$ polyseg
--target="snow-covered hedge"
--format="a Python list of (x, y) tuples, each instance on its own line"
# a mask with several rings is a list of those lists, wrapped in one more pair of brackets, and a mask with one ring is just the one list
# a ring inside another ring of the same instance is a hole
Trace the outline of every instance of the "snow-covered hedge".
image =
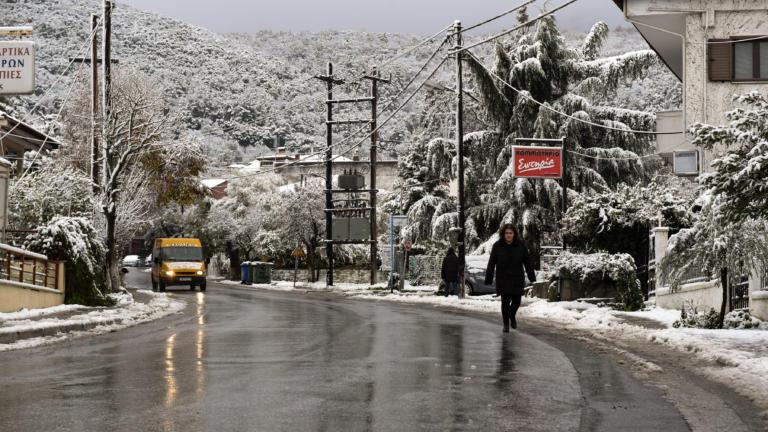
[(605, 253), (585, 254), (576, 254), (565, 252), (559, 256), (555, 262), (553, 275), (562, 278), (576, 281), (583, 286), (596, 285), (606, 282), (614, 284), (617, 292), (616, 301), (622, 304), (625, 310), (637, 310), (643, 306), (643, 297), (639, 281), (636, 274), (636, 268), (633, 258), (628, 254), (609, 254)]
[(53, 218), (49, 223), (38, 228), (34, 234), (26, 241), (26, 249), (45, 254), (51, 259), (65, 262), (65, 273), (66, 287), (65, 302), (71, 304), (80, 304), (89, 306), (110, 305), (115, 301), (105, 295), (105, 254), (103, 246), (96, 230), (88, 219), (80, 217), (69, 217), (59, 216)]

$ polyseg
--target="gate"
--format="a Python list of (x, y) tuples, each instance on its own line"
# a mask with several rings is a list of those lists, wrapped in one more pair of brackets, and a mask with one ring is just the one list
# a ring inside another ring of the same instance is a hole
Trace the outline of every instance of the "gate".
[(638, 275), (642, 284), (644, 280), (647, 291), (647, 298), (649, 299), (655, 297), (656, 283), (655, 236), (651, 231), (648, 241), (648, 247), (647, 264), (638, 267)]
[(729, 310), (731, 311), (739, 309), (749, 309), (749, 274), (744, 274), (744, 272), (739, 272), (739, 275), (729, 280)]

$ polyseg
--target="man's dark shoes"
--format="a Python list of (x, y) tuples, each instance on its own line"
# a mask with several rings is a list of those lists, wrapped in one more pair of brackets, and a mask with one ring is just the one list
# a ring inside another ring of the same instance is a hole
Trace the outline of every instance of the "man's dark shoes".
[(511, 326), (513, 329), (517, 329), (517, 323), (515, 318), (512, 318), (511, 321)]
[(509, 333), (510, 329), (509, 331), (509, 325), (506, 321), (504, 324), (503, 331), (505, 333)]

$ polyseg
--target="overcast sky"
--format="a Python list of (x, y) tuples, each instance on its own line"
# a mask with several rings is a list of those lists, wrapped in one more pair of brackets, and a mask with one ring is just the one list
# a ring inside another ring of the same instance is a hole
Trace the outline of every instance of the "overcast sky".
[[(151, 11), (205, 27), (219, 33), (230, 32), (251, 32), (264, 29), (289, 31), (356, 30), (418, 34), (431, 34), (460, 18), (467, 26), (520, 4), (522, 0), (189, 0), (117, 0), (144, 10)], [(626, 26), (620, 11), (611, 0), (581, 0), (557, 13), (558, 22), (564, 30), (587, 30), (595, 21), (604, 20), (612, 27), (619, 25)], [(494, 31), (509, 25), (511, 20), (499, 20), (496, 24), (485, 27), (483, 32)], [(544, 1), (540, 0), (529, 8), (529, 15), (533, 17), (539, 13), (539, 7)], [(566, 0), (552, 0), (550, 8), (560, 4)]]

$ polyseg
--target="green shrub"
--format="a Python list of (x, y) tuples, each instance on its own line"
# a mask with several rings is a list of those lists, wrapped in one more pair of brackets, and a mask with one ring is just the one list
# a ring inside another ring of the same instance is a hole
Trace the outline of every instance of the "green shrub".
[(59, 216), (53, 218), (50, 222), (37, 228), (35, 233), (28, 239), (25, 245), (27, 249), (47, 255), (49, 259), (65, 262), (65, 279), (66, 283), (65, 302), (69, 304), (80, 304), (88, 306), (108, 306), (114, 304), (113, 300), (104, 293), (105, 284), (105, 254), (103, 246), (95, 229), (88, 219), (80, 217), (67, 217)]

